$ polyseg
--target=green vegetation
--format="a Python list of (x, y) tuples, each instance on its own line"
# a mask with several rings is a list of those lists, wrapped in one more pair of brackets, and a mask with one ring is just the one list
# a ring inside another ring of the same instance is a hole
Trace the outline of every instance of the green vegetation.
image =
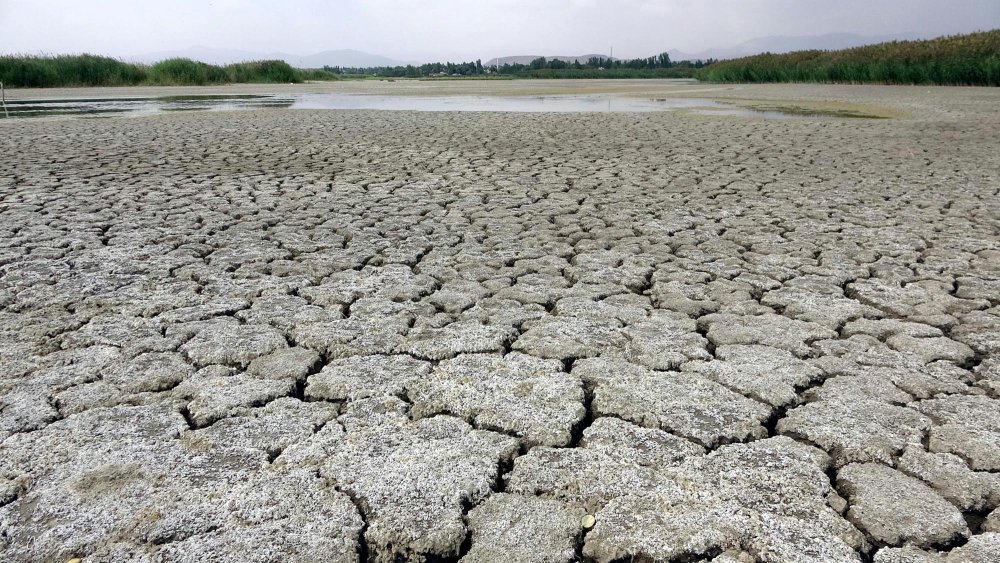
[(585, 62), (568, 62), (557, 59), (538, 58), (528, 64), (506, 64), (496, 67), (484, 66), (480, 61), (461, 63), (435, 63), (416, 66), (361, 68), (325, 67), (327, 71), (345, 77), (418, 78), (466, 78), (489, 77), (534, 78), (695, 78), (712, 82), (831, 82), (909, 84), (1000, 85), (1000, 30), (921, 41), (891, 42), (838, 51), (804, 51), (785, 54), (765, 54), (725, 61), (672, 61), (666, 52), (654, 57), (625, 60), (595, 57)]
[[(468, 80), (491, 81), (502, 81), (515, 80), (514, 76), (495, 75), (452, 76), (422, 77), (416, 80), (423, 81), (441, 81)], [(391, 82), (396, 80), (392, 78), (386, 79), (382, 78), (381, 80), (385, 80)]]
[(560, 69), (531, 69), (519, 72), (516, 76), (523, 78), (548, 78), (571, 79), (618, 79), (641, 78), (694, 78), (698, 70), (690, 66), (678, 66), (670, 68), (642, 69), (614, 68), (588, 68), (578, 69), (574, 68)]
[(202, 85), (212, 83), (221, 83), (226, 82), (226, 72), (221, 68), (216, 66), (181, 58), (162, 60), (148, 69), (147, 79), (149, 83), (165, 85), (181, 84)]
[[(337, 76), (322, 69), (295, 69), (296, 73), (296, 78), (295, 82), (312, 81), (334, 81), (340, 79)], [(292, 82), (290, 79), (288, 82)]]
[(569, 62), (558, 59), (537, 58), (529, 64), (506, 64), (499, 66), (486, 66), (480, 61), (457, 63), (432, 63), (416, 66), (350, 68), (346, 67), (324, 67), (325, 71), (344, 77), (413, 78), (494, 78), (498, 77), (515, 78), (687, 78), (696, 76), (697, 71), (713, 61), (673, 62), (666, 52), (653, 57), (625, 60), (595, 57), (585, 62)]
[(713, 82), (808, 82), (969, 85), (1000, 86), (1000, 30), (920, 41), (897, 41), (837, 51), (803, 51), (784, 54), (765, 54), (715, 63), (701, 72), (697, 78)]
[[(248, 82), (285, 83), (300, 82), (304, 80), (299, 72), (284, 61), (266, 60), (232, 64), (225, 67), (226, 74), (229, 82), (243, 83)], [(327, 75), (325, 79), (330, 80), (333, 76)]]
[(624, 60), (596, 57), (585, 62), (538, 58), (528, 64), (507, 64), (489, 67), (479, 61), (456, 63), (433, 63), (392, 67), (296, 69), (282, 61), (257, 61), (218, 66), (185, 59), (169, 59), (148, 66), (92, 55), (43, 57), (33, 56), (0, 56), (0, 81), (11, 87), (114, 86), (147, 84), (168, 85), (192, 85), (238, 83), (289, 83), (310, 80), (415, 78), (420, 79), (601, 78), (696, 78), (712, 82), (797, 82), (980, 85), (1000, 86), (1000, 30), (920, 41), (891, 42), (837, 51), (803, 51), (784, 54), (765, 54), (724, 61), (672, 61), (666, 52), (653, 57)]
[(145, 80), (147, 72), (145, 68), (110, 58), (90, 55), (41, 57), (0, 56), (0, 81), (9, 87), (49, 87), (79, 85), (110, 86), (137, 84)]
[(336, 67), (326, 66), (322, 69), (334, 75), (346, 77), (410, 78), (439, 77), (471, 77), (489, 74), (488, 70), (483, 67), (482, 62), (478, 60), (474, 62), (456, 63), (430, 63), (417, 66), (413, 65), (390, 67)]
[(309, 80), (335, 80), (336, 76), (323, 70), (307, 70), (295, 69), (283, 61), (257, 61), (218, 66), (180, 58), (164, 60), (150, 66), (124, 62), (113, 58), (90, 55), (48, 57), (36, 56), (0, 56), (0, 81), (9, 87), (121, 86), (149, 84), (162, 85), (195, 85), (237, 83), (288, 83)]

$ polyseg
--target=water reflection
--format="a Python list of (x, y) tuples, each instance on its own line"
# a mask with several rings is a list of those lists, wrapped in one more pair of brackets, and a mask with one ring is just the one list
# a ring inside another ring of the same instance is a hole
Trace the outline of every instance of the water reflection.
[(225, 111), (245, 109), (288, 108), (294, 103), (291, 99), (264, 95), (201, 95), (199, 96), (181, 96), (133, 98), (54, 99), (50, 100), (7, 100), (7, 107), (11, 118), (22, 117), (39, 117), (59, 115), (88, 116), (107, 114), (150, 113), (177, 111)]
[(577, 96), (397, 96), (324, 93), (320, 94), (270, 95), (212, 95), (127, 98), (64, 99), (7, 101), (10, 117), (34, 117), (59, 115), (88, 116), (123, 114), (145, 114), (184, 111), (224, 111), (279, 108), (325, 110), (374, 110), (387, 111), (555, 113), (626, 113), (672, 111), (683, 110), (701, 114), (751, 116), (773, 119), (860, 117), (873, 118), (877, 116), (849, 112), (821, 111), (790, 107), (747, 108), (708, 99), (688, 98), (644, 98), (608, 95)]
[(616, 96), (403, 96), (323, 94), (298, 96), (292, 107), (296, 109), (358, 109), (396, 111), (420, 111), (437, 112), (450, 111), (467, 112), (562, 113), (624, 113), (649, 112), (714, 106), (719, 104), (711, 100), (687, 98), (651, 99)]

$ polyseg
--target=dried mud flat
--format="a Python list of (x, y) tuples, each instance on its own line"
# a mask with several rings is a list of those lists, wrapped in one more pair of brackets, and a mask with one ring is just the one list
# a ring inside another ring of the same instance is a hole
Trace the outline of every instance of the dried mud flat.
[(263, 111), (90, 120), (0, 122), (0, 561), (442, 561), (987, 562), (1000, 561), (1000, 93), (989, 89), (760, 87), (719, 94), (769, 103), (790, 97), (883, 105), (906, 116), (890, 120), (769, 120), (668, 114), (442, 114), (348, 111)]

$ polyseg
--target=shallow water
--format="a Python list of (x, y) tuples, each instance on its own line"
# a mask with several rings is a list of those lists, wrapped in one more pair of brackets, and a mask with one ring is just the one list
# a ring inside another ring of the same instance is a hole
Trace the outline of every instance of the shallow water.
[(433, 111), (540, 113), (546, 112), (563, 113), (624, 113), (649, 112), (714, 106), (719, 104), (711, 100), (687, 98), (652, 99), (617, 96), (398, 96), (334, 94), (300, 96), (292, 107), (304, 109), (358, 109), (400, 111)]
[(7, 100), (6, 105), (10, 117), (41, 117), (59, 115), (84, 116), (98, 116), (112, 114), (143, 114), (176, 111), (222, 111), (246, 109), (285, 108), (292, 106), (292, 102), (289, 98), (261, 95), (203, 95), (201, 96), (175, 96), (152, 98), (104, 98), (82, 99), (26, 100)]
[(211, 95), (146, 98), (109, 98), (6, 101), (10, 117), (38, 117), (60, 115), (92, 117), (127, 114), (144, 114), (179, 111), (223, 111), (276, 108), (299, 109), (455, 112), (570, 113), (630, 113), (686, 110), (701, 114), (747, 116), (781, 119), (828, 117), (877, 117), (858, 113), (816, 111), (799, 108), (776, 108), (753, 109), (707, 99), (689, 98), (648, 98), (612, 96), (404, 96), (338, 94), (320, 94), (270, 95)]

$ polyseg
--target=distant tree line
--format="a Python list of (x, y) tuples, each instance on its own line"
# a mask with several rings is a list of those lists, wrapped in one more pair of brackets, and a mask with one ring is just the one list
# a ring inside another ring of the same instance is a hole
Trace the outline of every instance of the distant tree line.
[[(577, 76), (600, 77), (599, 73), (607, 71), (609, 77), (621, 78), (630, 77), (652, 77), (660, 75), (677, 74), (693, 75), (695, 71), (715, 62), (711, 59), (707, 60), (673, 62), (667, 52), (651, 57), (626, 60), (598, 57), (593, 57), (585, 62), (540, 57), (527, 64), (507, 63), (485, 67), (481, 60), (459, 63), (434, 63), (388, 67), (342, 67), (324, 66), (323, 70), (332, 74), (348, 76), (370, 76), (396, 78), (451, 77), (494, 75), (516, 77), (573, 77)], [(661, 72), (668, 69), (680, 69), (690, 72)]]
[(408, 78), (419, 78), (431, 76), (477, 76), (489, 73), (480, 60), (472, 62), (454, 63), (450, 62), (442, 63), (438, 62), (419, 65), (372, 67), (354, 67), (324, 66), (323, 70), (335, 75), (354, 76), (366, 76)]
[(672, 61), (667, 52), (652, 57), (622, 60), (594, 56), (585, 62), (538, 58), (527, 64), (506, 63), (486, 67), (479, 61), (458, 64), (438, 63), (416, 66), (361, 68), (324, 68), (328, 72), (338, 75), (423, 78), (428, 77), (492, 75), (513, 78), (680, 78), (691, 77), (710, 82), (800, 82), (982, 85), (1000, 86), (1000, 30), (983, 32), (918, 41), (897, 41), (835, 51), (803, 51), (781, 54), (766, 53), (738, 59), (719, 61), (714, 60)]

